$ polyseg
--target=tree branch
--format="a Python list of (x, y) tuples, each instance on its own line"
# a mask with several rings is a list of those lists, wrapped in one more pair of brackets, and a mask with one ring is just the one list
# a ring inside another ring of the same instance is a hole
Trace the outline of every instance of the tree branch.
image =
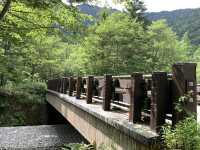
[(11, 0), (7, 0), (1, 12), (0, 13), (0, 22), (2, 20), (8, 11), (10, 7), (11, 3)]

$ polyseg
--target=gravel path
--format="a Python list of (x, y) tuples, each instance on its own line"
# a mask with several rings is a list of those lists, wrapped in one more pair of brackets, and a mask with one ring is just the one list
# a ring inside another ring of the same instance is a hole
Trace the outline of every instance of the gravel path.
[[(78, 131), (75, 130), (72, 126), (68, 124), (69, 125), (50, 125), (32, 126), (12, 127), (1, 127), (0, 130), (0, 150), (55, 150), (60, 149), (60, 148), (63, 144), (74, 143), (80, 143), (82, 142), (87, 143), (87, 141), (80, 135)], [(198, 117), (198, 122), (200, 122), (200, 106), (197, 106)]]
[(0, 150), (34, 150), (45, 150), (50, 149), (52, 150), (59, 149), (58, 147), (62, 146), (64, 144), (73, 143), (77, 143), (86, 142), (86, 140), (70, 125), (43, 125), (41, 126), (36, 126), (16, 127), (4, 127), (0, 128)]

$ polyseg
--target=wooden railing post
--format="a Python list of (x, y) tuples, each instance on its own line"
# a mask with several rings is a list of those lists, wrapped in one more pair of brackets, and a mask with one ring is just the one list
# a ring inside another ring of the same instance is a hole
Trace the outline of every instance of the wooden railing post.
[[(197, 111), (196, 89), (196, 82), (197, 84), (196, 77), (196, 63), (177, 63), (172, 66), (172, 80), (173, 84), (172, 88), (173, 102), (174, 106), (173, 109), (172, 122), (174, 126), (178, 121), (182, 120), (186, 117), (187, 117), (189, 113), (192, 113), (196, 115)], [(175, 109), (175, 105), (177, 105), (177, 103), (181, 104), (183, 108), (184, 111), (180, 112), (179, 112)], [(184, 102), (182, 103), (179, 102), (179, 100), (182, 96), (182, 99), (184, 96)]]
[(77, 77), (76, 88), (76, 98), (79, 99), (80, 99), (81, 95), (81, 90), (82, 78), (81, 77)]
[(130, 96), (131, 96), (130, 100), (130, 104), (129, 121), (130, 121), (134, 123), (141, 121), (141, 113), (142, 105), (142, 101), (144, 97), (144, 92), (142, 88), (143, 78), (143, 77), (142, 73), (133, 73), (131, 79), (131, 86), (132, 86), (130, 90)]
[(87, 90), (86, 97), (87, 95), (86, 100), (87, 104), (93, 103), (92, 102), (93, 93), (93, 89), (94, 77), (92, 76), (88, 76), (87, 81)]
[(112, 75), (105, 75), (104, 78), (104, 86), (103, 91), (104, 89), (103, 96), (103, 110), (108, 111), (109, 111), (111, 106), (112, 92)]
[(74, 84), (74, 79), (75, 78), (71, 77), (69, 79), (69, 91), (68, 95), (71, 96), (73, 96)]
[(156, 130), (154, 131), (159, 131), (160, 127), (165, 124), (166, 111), (165, 106), (167, 99), (167, 79), (167, 73), (165, 72), (154, 72), (152, 75), (152, 89), (151, 106), (151, 110), (150, 125), (151, 129)]

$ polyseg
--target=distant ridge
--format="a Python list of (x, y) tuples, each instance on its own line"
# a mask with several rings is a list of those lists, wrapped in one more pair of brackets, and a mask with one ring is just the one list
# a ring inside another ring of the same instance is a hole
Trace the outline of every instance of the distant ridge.
[(146, 13), (145, 15), (149, 20), (153, 21), (161, 19), (166, 19), (167, 21), (167, 22), (177, 34), (180, 37), (182, 37), (185, 32), (188, 32), (190, 38), (192, 43), (196, 45), (200, 45), (200, 8), (196, 8), (198, 9), (183, 9), (171, 11), (166, 11), (158, 12)]
[[(183, 9), (171, 11), (154, 12), (146, 13), (145, 14), (146, 18), (150, 20), (151, 21), (153, 21), (161, 19), (166, 19), (168, 24), (177, 34), (180, 38), (182, 37), (185, 32), (188, 32), (190, 38), (192, 43), (196, 45), (200, 45), (200, 8), (196, 8), (198, 9)], [(92, 16), (97, 17), (98, 15), (104, 8), (99, 7), (86, 4), (81, 4), (83, 5), (79, 5), (78, 8), (80, 11), (84, 13)], [(111, 9), (111, 12), (119, 11), (118, 10), (114, 9)]]
[[(102, 10), (105, 9), (104, 7), (100, 7), (92, 5), (84, 4), (80, 5), (79, 4), (78, 8), (80, 11), (86, 14), (90, 15), (94, 17), (97, 17)], [(112, 12), (114, 12), (119, 11), (115, 9), (111, 9), (107, 8), (108, 9)]]

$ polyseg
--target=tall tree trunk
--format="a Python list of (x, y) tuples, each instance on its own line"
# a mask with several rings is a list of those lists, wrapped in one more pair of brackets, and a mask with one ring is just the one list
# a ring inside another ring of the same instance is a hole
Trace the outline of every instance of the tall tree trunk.
[(7, 0), (5, 3), (5, 4), (1, 12), (0, 13), (0, 21), (2, 21), (2, 20), (8, 11), (10, 7), (11, 3), (11, 0)]

